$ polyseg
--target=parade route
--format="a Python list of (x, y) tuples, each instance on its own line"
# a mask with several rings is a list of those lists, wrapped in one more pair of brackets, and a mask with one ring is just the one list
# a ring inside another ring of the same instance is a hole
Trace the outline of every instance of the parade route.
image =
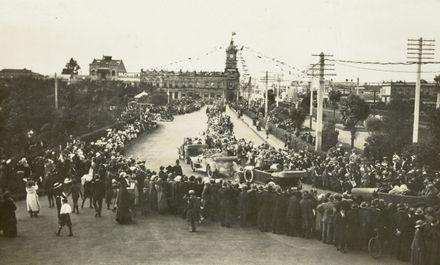
[[(104, 210), (101, 218), (94, 217), (94, 210), (88, 208), (80, 209), (80, 215), (72, 214), (73, 229), (74, 237), (66, 237), (66, 230), (61, 238), (54, 235), (57, 225), (56, 209), (47, 207), (47, 199), (41, 196), (42, 210), (38, 218), (30, 218), (26, 211), (25, 201), (17, 201), (18, 237), (14, 239), (0, 238), (0, 264), (305, 264), (309, 265), (320, 264), (336, 265), (367, 264), (407, 264), (398, 261), (391, 257), (386, 257), (376, 260), (372, 259), (366, 252), (350, 251), (346, 254), (337, 251), (333, 245), (324, 244), (315, 239), (305, 239), (261, 232), (254, 228), (240, 228), (237, 223), (230, 228), (221, 227), (219, 223), (213, 223), (206, 221), (199, 226), (197, 233), (189, 233), (187, 223), (180, 217), (167, 214), (163, 215), (151, 213), (146, 216), (136, 216), (132, 225), (119, 225), (114, 221), (115, 215), (112, 211)], [(156, 170), (162, 165), (174, 164), (177, 154), (177, 146), (181, 144), (184, 136), (194, 136), (206, 128), (205, 108), (197, 112), (176, 117), (174, 121), (161, 123), (157, 130), (141, 137), (131, 144), (127, 151), (127, 155), (146, 161), (147, 167)], [(238, 138), (245, 138), (259, 144), (264, 140), (242, 122), (237, 119), (233, 112), (227, 111), (234, 123), (234, 131)], [(185, 174), (193, 174), (188, 165), (182, 165)], [(32, 260), (28, 259), (31, 254)]]

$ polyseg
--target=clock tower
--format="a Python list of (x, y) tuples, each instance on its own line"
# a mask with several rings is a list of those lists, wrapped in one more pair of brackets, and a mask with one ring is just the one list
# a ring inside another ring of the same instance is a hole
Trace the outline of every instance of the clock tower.
[(237, 65), (237, 60), (236, 55), (237, 57), (237, 51), (238, 51), (235, 45), (234, 44), (233, 40), (231, 40), (230, 44), (226, 50), (226, 63), (225, 72), (238, 72)]
[(237, 54), (238, 50), (234, 43), (233, 39), (230, 43), (226, 50), (226, 62), (224, 74), (225, 79), (226, 83), (225, 96), (227, 101), (233, 101), (238, 100), (238, 96), (239, 82), (240, 75), (237, 66)]

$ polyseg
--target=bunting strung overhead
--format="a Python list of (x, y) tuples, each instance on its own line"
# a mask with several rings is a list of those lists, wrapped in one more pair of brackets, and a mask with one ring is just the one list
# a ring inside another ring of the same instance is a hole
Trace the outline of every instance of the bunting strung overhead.
[(248, 46), (243, 46), (241, 47), (251, 52), (256, 58), (266, 60), (269, 62), (271, 62), (283, 72), (287, 72), (288, 70), (289, 75), (294, 75), (298, 77), (307, 78), (307, 71), (303, 70), (301, 70), (277, 58), (271, 57), (264, 54), (255, 50)]
[(209, 50), (208, 52), (203, 53), (203, 55), (202, 56), (198, 56), (188, 57), (184, 59), (179, 60), (169, 63), (158, 66), (153, 68), (155, 70), (162, 70), (167, 68), (170, 67), (176, 66), (176, 65), (191, 61), (198, 61), (204, 57), (208, 56), (220, 50), (224, 49), (224, 46), (220, 46)]

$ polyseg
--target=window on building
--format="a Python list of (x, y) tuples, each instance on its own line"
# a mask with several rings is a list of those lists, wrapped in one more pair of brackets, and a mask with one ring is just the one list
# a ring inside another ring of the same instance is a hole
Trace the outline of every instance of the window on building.
[(93, 76), (96, 75), (96, 72), (93, 68), (91, 71), (91, 75)]
[(207, 93), (205, 93), (204, 96), (205, 98), (209, 98), (209, 94)]
[(211, 93), (210, 96), (210, 98), (215, 98), (215, 94), (213, 93)]
[(112, 69), (111, 74), (113, 77), (116, 76), (116, 72), (117, 71), (113, 70)]

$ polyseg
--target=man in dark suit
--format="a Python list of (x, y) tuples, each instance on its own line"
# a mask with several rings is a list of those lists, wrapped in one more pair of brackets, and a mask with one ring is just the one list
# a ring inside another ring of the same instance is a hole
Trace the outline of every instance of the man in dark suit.
[(182, 176), (183, 174), (182, 167), (180, 165), (180, 161), (178, 160), (176, 160), (176, 164), (173, 167), (173, 171), (176, 176)]
[(100, 176), (96, 175), (95, 176), (92, 181), (92, 192), (93, 204), (95, 211), (95, 217), (101, 217), (102, 205), (105, 194), (106, 189), (105, 184), (99, 177)]
[(185, 210), (187, 221), (190, 227), (190, 232), (196, 232), (196, 224), (199, 220), (200, 216), (200, 200), (199, 198), (195, 196), (195, 192), (194, 190), (190, 190), (187, 196), (185, 196)]

